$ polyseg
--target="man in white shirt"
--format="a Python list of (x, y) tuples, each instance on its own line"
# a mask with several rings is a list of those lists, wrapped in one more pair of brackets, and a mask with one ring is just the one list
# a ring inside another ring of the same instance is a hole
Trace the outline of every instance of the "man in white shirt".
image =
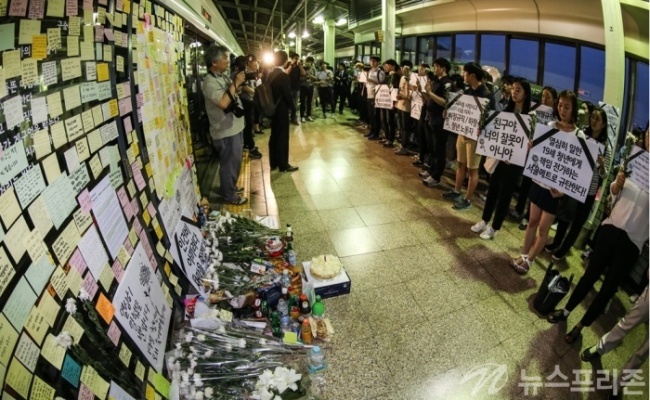
[(386, 74), (379, 66), (380, 58), (376, 56), (370, 56), (370, 64), (371, 68), (368, 73), (368, 77), (366, 83), (366, 87), (368, 103), (369, 117), (371, 124), (370, 132), (366, 136), (370, 140), (379, 140), (380, 120), (380, 113), (375, 111), (375, 95), (379, 84), (384, 83)]

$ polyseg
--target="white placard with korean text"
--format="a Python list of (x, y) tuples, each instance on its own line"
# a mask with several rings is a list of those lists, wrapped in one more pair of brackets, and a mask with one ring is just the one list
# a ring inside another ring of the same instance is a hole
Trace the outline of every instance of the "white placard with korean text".
[(420, 120), (423, 104), (423, 100), (421, 94), (417, 92), (412, 92), (411, 95), (411, 108), (410, 117), (418, 121)]
[(112, 302), (115, 308), (115, 316), (122, 328), (134, 342), (157, 372), (162, 372), (164, 354), (171, 314), (171, 309), (166, 300), (156, 276), (154, 268), (150, 263), (140, 242), (130, 259), (124, 275), (117, 289)]
[(390, 88), (386, 85), (380, 85), (376, 92), (375, 99), (375, 108), (384, 109), (393, 109), (393, 101), (391, 97), (391, 93)]
[(479, 124), (483, 110), (489, 103), (489, 99), (455, 93), (451, 95), (451, 100), (449, 101), (444, 124), (444, 129), (461, 135), (473, 140), (477, 140), (479, 132)]
[(526, 158), (530, 133), (531, 118), (529, 115), (498, 111), (493, 111), (490, 116), (486, 119), (486, 124), (479, 134), (476, 153), (502, 161), (521, 166), (525, 165)]
[(637, 146), (633, 146), (630, 157), (628, 160), (627, 168), (630, 172), (628, 179), (635, 183), (639, 188), (647, 193), (649, 192), (649, 178), (648, 165), (649, 161), (648, 152)]
[(535, 131), (532, 147), (529, 152), (524, 171), (524, 175), (555, 189), (581, 202), (585, 201), (595, 169), (600, 146), (597, 142), (580, 138), (570, 133), (563, 132), (551, 127), (538, 124)]
[(556, 119), (553, 114), (553, 108), (548, 106), (542, 105), (540, 102), (531, 108), (536, 114), (537, 118), (537, 124), (544, 125), (548, 125), (549, 122), (557, 120)]
[(182, 220), (178, 223), (171, 247), (171, 253), (175, 261), (182, 269), (189, 281), (202, 296), (206, 292), (202, 282), (211, 261), (206, 255), (206, 242), (198, 227), (188, 222)]

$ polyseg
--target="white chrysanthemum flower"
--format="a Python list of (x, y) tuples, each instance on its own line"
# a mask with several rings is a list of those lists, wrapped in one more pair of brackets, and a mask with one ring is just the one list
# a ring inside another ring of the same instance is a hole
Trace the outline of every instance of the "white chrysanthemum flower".
[(79, 296), (78, 296), (80, 300), (85, 301), (90, 301), (91, 299), (89, 294), (84, 288), (80, 288)]
[(267, 340), (263, 338), (262, 337), (259, 341), (259, 343), (261, 346), (265, 346), (267, 344)]
[(229, 343), (228, 342), (225, 346), (227, 352), (231, 352), (232, 350), (232, 345)]
[(213, 389), (211, 387), (207, 387), (204, 391), (206, 397), (211, 398), (213, 395)]
[(195, 359), (191, 359), (190, 362), (190, 366), (191, 368), (195, 368), (198, 364)]
[(214, 352), (214, 351), (210, 349), (206, 351), (204, 355), (205, 358), (208, 358), (212, 356)]
[(224, 326), (220, 326), (218, 330), (219, 333), (225, 334), (226, 332), (225, 328)]
[(246, 348), (246, 340), (242, 338), (240, 338), (238, 342), (238, 347), (244, 349), (242, 348)]
[(207, 337), (203, 334), (199, 334), (198, 336), (197, 334), (197, 338), (200, 342), (204, 342), (206, 338)]
[(65, 307), (67, 312), (72, 315), (76, 314), (77, 311), (76, 302), (74, 299), (70, 298), (68, 299), (67, 300), (66, 305)]
[(182, 371), (180, 372), (181, 376), (183, 382), (189, 382), (190, 375), (189, 374), (187, 371)]
[(197, 391), (194, 396), (194, 399), (197, 400), (203, 400), (204, 398), (204, 393), (201, 391)]
[(192, 332), (188, 332), (185, 336), (186, 343), (187, 341), (188, 343), (192, 341), (194, 336)]
[(55, 339), (55, 343), (60, 346), (66, 349), (70, 348), (73, 342), (72, 338), (68, 332), (66, 331), (62, 331)]

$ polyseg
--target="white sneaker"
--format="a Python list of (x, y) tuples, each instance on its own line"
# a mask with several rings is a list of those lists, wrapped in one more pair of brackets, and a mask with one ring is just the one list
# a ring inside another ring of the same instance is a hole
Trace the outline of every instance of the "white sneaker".
[(306, 120), (309, 122), (313, 122), (314, 120), (311, 116), (307, 116), (309, 117), (306, 117)]
[(440, 184), (441, 183), (430, 176), (426, 177), (428, 178), (422, 179), (422, 183), (427, 186), (430, 187), (438, 187)]
[(480, 238), (485, 240), (489, 240), (493, 239), (496, 234), (496, 231), (490, 226), (489, 226), (481, 233)]
[(485, 221), (481, 220), (481, 221), (477, 223), (471, 227), (472, 232), (477, 233), (481, 232), (486, 229), (487, 225), (487, 224)]
[(303, 116), (303, 118), (301, 118), (301, 122), (304, 123), (306, 122), (306, 120)]
[(430, 177), (430, 176), (429, 172), (425, 170), (421, 170), (418, 174), (421, 178), (425, 179)]

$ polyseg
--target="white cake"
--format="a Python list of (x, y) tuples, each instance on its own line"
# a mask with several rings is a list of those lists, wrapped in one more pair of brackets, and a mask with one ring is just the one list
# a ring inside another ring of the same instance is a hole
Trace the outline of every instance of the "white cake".
[(342, 266), (339, 258), (333, 255), (320, 255), (311, 259), (310, 270), (312, 276), (318, 279), (332, 279), (336, 277), (340, 274)]

